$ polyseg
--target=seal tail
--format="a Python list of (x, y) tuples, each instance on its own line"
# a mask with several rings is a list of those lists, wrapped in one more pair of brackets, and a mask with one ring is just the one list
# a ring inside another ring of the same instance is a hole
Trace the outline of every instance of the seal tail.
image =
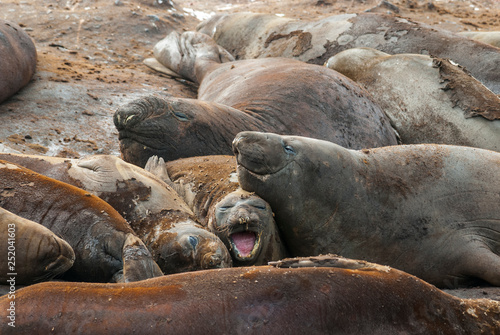
[(152, 258), (152, 255), (142, 241), (136, 236), (130, 233), (129, 233), (124, 244), (122, 252), (123, 260), (123, 282), (129, 282), (138, 281), (160, 276), (164, 274), (163, 273), (157, 264)]

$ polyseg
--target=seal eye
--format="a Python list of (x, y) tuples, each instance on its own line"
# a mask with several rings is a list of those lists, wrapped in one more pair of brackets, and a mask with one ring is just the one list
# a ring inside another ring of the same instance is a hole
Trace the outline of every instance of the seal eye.
[(229, 206), (223, 206), (219, 207), (220, 212), (221, 211), (225, 211), (230, 209), (234, 206), (227, 205)]
[(176, 111), (171, 113), (173, 113), (173, 114), (178, 120), (183, 121), (189, 121), (189, 119), (187, 115), (181, 112)]
[(191, 247), (196, 248), (197, 244), (198, 244), (198, 240), (197, 238), (193, 236), (189, 236), (189, 243), (193, 246)]
[(287, 154), (290, 154), (295, 155), (296, 153), (293, 147), (289, 145), (284, 145), (284, 149)]

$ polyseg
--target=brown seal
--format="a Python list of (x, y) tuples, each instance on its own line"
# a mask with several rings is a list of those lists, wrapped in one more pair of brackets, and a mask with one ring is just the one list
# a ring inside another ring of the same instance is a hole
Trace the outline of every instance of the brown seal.
[(37, 57), (35, 45), (29, 36), (25, 33), (23, 29), (16, 24), (6, 21), (0, 19), (0, 103), (14, 94), (23, 87), (28, 84), (35, 71)]
[(329, 140), (349, 148), (374, 147), (397, 144), (396, 138), (387, 118), (365, 90), (346, 77), (328, 69), (294, 60), (273, 58), (232, 62), (222, 62), (221, 50), (210, 37), (200, 33), (186, 32), (181, 35), (173, 32), (155, 46), (154, 54), (158, 61), (183, 76), (199, 83), (198, 100), (170, 98), (161, 99), (153, 96), (136, 100), (118, 109), (114, 116), (114, 122), (119, 132), (120, 148), (124, 160), (143, 167), (149, 158), (155, 154), (167, 161), (186, 157), (223, 154), (231, 154), (230, 144), (235, 135), (241, 130), (257, 130), (300, 135)]
[(43, 225), (62, 238), (73, 248), (76, 257), (73, 266), (64, 274), (63, 278), (82, 281), (108, 282), (112, 280), (121, 281), (131, 281), (140, 280), (162, 275), (161, 271), (144, 244), (133, 232), (124, 219), (109, 205), (104, 201), (88, 192), (73, 186), (39, 174), (15, 164), (0, 160), (0, 207), (10, 211), (26, 219), (34, 221)]
[(500, 214), (497, 209), (500, 190), (494, 181), (500, 179), (500, 153), (477, 148), (430, 144), (395, 146), (358, 151), (346, 149), (330, 142), (295, 136), (283, 136), (267, 133), (243, 132), (236, 137), (233, 144), (238, 163), (238, 178), (242, 188), (255, 193), (268, 201), (276, 215), (276, 221), (291, 255), (316, 255), (328, 252), (387, 265), (403, 270), (440, 287), (453, 287), (483, 280), (500, 287)]
[[(134, 283), (118, 284), (76, 283), (41, 283), (19, 290), (14, 301), (6, 296), (0, 298), (1, 317), (0, 332), (4, 334), (33, 334), (33, 328), (41, 333), (62, 334), (99, 334), (111, 329), (116, 334), (166, 333), (171, 334), (403, 334), (497, 334), (500, 327), (500, 302), (486, 299), (458, 299), (415, 277), (392, 268), (346, 259), (282, 261), (278, 266), (288, 266), (292, 268), (277, 268), (269, 266), (234, 268), (193, 272), (164, 276)], [(8, 326), (9, 308), (15, 312), (15, 328)], [(293, 268), (298, 264), (318, 267)]]
[(340, 72), (354, 80), (369, 91), (375, 100), (391, 120), (391, 124), (398, 132), (403, 144), (431, 143), (470, 146), (497, 151), (500, 151), (500, 98), (471, 76), (461, 67), (448, 60), (424, 55), (408, 54), (390, 55), (372, 48), (354, 48), (339, 53), (328, 60), (326, 66)]
[(74, 251), (68, 243), (43, 226), (35, 222), (25, 219), (10, 212), (0, 207), (0, 257), (2, 257), (2, 262), (0, 262), (0, 284), (9, 284), (13, 277), (14, 288), (18, 285), (27, 285), (42, 281), (49, 280), (65, 272), (73, 265), (75, 258)]
[(236, 170), (236, 162), (234, 156), (213, 155), (187, 158), (171, 161), (166, 164), (161, 158), (154, 156), (149, 159), (145, 168), (162, 178), (174, 188), (185, 200), (203, 225), (207, 227), (222, 240), (230, 252), (234, 265), (240, 266), (257, 265), (266, 265), (270, 261), (277, 261), (287, 256), (274, 219), (274, 215), (268, 203), (255, 194), (241, 190), (237, 181)]
[(227, 50), (238, 59), (273, 57), (288, 57), (315, 64), (324, 64), (330, 57), (344, 50), (359, 47), (369, 47), (391, 54), (407, 53), (431, 55), (452, 60), (464, 67), (476, 78), (496, 94), (500, 94), (500, 49), (436, 27), (413, 21), (407, 18), (377, 13), (342, 14), (326, 17), (311, 21), (279, 17), (269, 14), (235, 13), (216, 15), (199, 25), (199, 31), (212, 36), (218, 44)]
[(199, 224), (191, 210), (171, 187), (157, 177), (141, 168), (125, 162), (116, 156), (108, 155), (96, 155), (75, 159), (30, 155), (0, 154), (0, 159), (16, 163), (36, 172), (81, 188), (98, 196), (109, 204), (124, 217), (138, 236), (143, 240), (164, 273), (172, 273), (231, 266), (231, 258), (225, 246), (220, 239)]

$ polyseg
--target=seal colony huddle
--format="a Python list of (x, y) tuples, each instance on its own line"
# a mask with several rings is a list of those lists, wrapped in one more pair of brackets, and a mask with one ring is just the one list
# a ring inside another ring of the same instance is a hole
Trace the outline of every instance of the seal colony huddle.
[(304, 63), (296, 60), (272, 58), (221, 63), (220, 49), (210, 37), (200, 33), (186, 32), (180, 35), (174, 31), (156, 45), (155, 55), (160, 63), (191, 80), (199, 83), (198, 100), (175, 98), (160, 99), (155, 97), (148, 97), (134, 101), (118, 109), (114, 116), (114, 123), (119, 132), (120, 150), (125, 161), (144, 167), (149, 156), (156, 155), (168, 161), (183, 157), (220, 154), (231, 154), (231, 141), (239, 131), (248, 130), (268, 131), (289, 134), (295, 134), (328, 140), (350, 148), (374, 147), (397, 144), (396, 136), (387, 118), (366, 92), (347, 77), (323, 67)]
[[(19, 284), (31, 284), (57, 277), (78, 282), (34, 284), (16, 292), (17, 312), (16, 333), (98, 333), (107, 328), (118, 334), (150, 332), (201, 333), (295, 332), (332, 333), (497, 333), (500, 328), (500, 303), (485, 299), (467, 300), (454, 298), (425, 282), (447, 288), (486, 282), (500, 287), (500, 230), (498, 213), (500, 153), (478, 148), (498, 150), (498, 72), (487, 72), (498, 63), (498, 52), (487, 46), (477, 48), (488, 61), (469, 56), (474, 72), (494, 93), (446, 59), (413, 54), (389, 55), (374, 49), (339, 49), (362, 45), (375, 46), (392, 53), (442, 50), (441, 58), (451, 51), (461, 65), (468, 55), (451, 44), (473, 47), (480, 45), (405, 19), (373, 14), (343, 15), (312, 22), (288, 20), (265, 15), (239, 14), (216, 17), (199, 26), (223, 45), (226, 41), (238, 60), (209, 36), (199, 32), (173, 33), (155, 45), (153, 67), (199, 83), (198, 99), (144, 97), (120, 108), (114, 115), (123, 158), (99, 154), (79, 159), (0, 154), (0, 229), (15, 223), (24, 264), (19, 267)], [(409, 82), (394, 63), (402, 64), (408, 77), (417, 78), (429, 91), (409, 85), (405, 93), (395, 92)], [(285, 58), (241, 59), (250, 56), (261, 57), (273, 54), (320, 63), (329, 57), (328, 68)], [(440, 142), (473, 146), (467, 147), (427, 144), (397, 146), (397, 130), (403, 143)], [(0, 308), (7, 311), (12, 302), (8, 296), (0, 297)], [(400, 101), (413, 92), (413, 102), (404, 106)], [(288, 254), (309, 257), (280, 260)], [(0, 323), (1, 334), (13, 329)], [(359, 260), (320, 254), (336, 253)], [(235, 157), (213, 155), (234, 153)]]

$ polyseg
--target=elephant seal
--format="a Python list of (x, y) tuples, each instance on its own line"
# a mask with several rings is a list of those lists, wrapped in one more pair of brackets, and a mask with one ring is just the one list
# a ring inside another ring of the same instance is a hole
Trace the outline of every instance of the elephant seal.
[(268, 133), (242, 132), (235, 138), (233, 145), (238, 164), (238, 176), (241, 187), (260, 196), (268, 201), (276, 215), (275, 219), (290, 253), (294, 255), (316, 255), (329, 252), (352, 258), (361, 259), (398, 268), (440, 287), (451, 287), (473, 283), (482, 280), (500, 287), (500, 214), (497, 209), (500, 198), (500, 190), (494, 181), (500, 179), (500, 153), (469, 147), (424, 144), (395, 146), (358, 151), (346, 149), (330, 142), (295, 136), (282, 136)]
[(162, 158), (154, 156), (149, 159), (145, 168), (163, 179), (183, 197), (198, 218), (200, 223), (220, 238), (230, 252), (234, 266), (265, 265), (270, 261), (275, 261), (286, 257), (286, 251), (281, 239), (274, 219), (274, 215), (268, 203), (256, 195), (242, 190), (239, 186), (236, 175), (236, 162), (234, 156), (216, 155), (186, 158), (165, 163)]
[(424, 55), (410, 54), (390, 55), (372, 48), (353, 48), (339, 53), (329, 59), (326, 66), (347, 76), (368, 90), (391, 121), (391, 125), (397, 130), (403, 144), (433, 143), (469, 146), (492, 150), (500, 152), (500, 98), (467, 73), (459, 66), (447, 60)]
[(0, 264), (0, 284), (5, 285), (12, 277), (8, 273), (15, 273), (14, 280), (15, 286), (20, 285), (29, 285), (37, 282), (49, 280), (65, 272), (73, 265), (75, 258), (74, 251), (68, 243), (43, 226), (37, 223), (18, 216), (0, 207), (0, 246), (2, 261)]
[(227, 50), (238, 59), (273, 57), (285, 57), (322, 65), (332, 56), (344, 50), (359, 47), (370, 47), (390, 54), (407, 53), (432, 55), (437, 57), (450, 59), (464, 67), (476, 78), (496, 94), (500, 94), (500, 49), (436, 27), (413, 21), (407, 18), (377, 13), (342, 14), (330, 16), (311, 21), (279, 17), (269, 14), (235, 13), (215, 15), (199, 25), (198, 30), (213, 37), (218, 44)]
[(9, 98), (29, 83), (35, 71), (37, 58), (36, 48), (30, 37), (26, 34), (22, 28), (12, 22), (0, 20), (0, 103)]
[(376, 147), (397, 144), (396, 137), (388, 119), (367, 93), (347, 77), (319, 66), (308, 64), (295, 60), (274, 58), (221, 63), (220, 49), (211, 38), (201, 33), (187, 32), (180, 35), (174, 31), (155, 46), (154, 54), (158, 61), (184, 77), (199, 83), (198, 100), (171, 98), (162, 99), (152, 96), (136, 100), (118, 109), (114, 115), (114, 123), (119, 132), (120, 150), (124, 160), (143, 167), (151, 156), (156, 155), (167, 161), (194, 156), (231, 154), (231, 141), (238, 132), (244, 130), (270, 131), (326, 139), (350, 148)]
[(10, 211), (24, 218), (41, 224), (66, 241), (73, 249), (75, 253), (75, 260), (73, 266), (61, 277), (70, 280), (99, 282), (120, 281), (135, 281), (163, 275), (161, 271), (144, 244), (133, 232), (124, 219), (109, 205), (104, 201), (88, 192), (73, 186), (39, 174), (15, 164), (0, 160), (0, 207)]
[[(5, 321), (0, 324), (1, 334), (32, 334), (34, 328), (41, 333), (62, 334), (102, 333), (106, 329), (113, 329), (113, 334), (155, 333), (182, 334), (307, 334), (462, 334), (497, 333), (500, 326), (500, 302), (487, 299), (460, 299), (445, 293), (423, 281), (396, 269), (346, 259), (326, 262), (322, 259), (317, 267), (295, 267), (291, 261), (284, 262), (289, 268), (265, 266), (233, 268), (201, 271), (171, 275), (125, 284), (71, 283), (52, 282), (37, 284), (17, 291), (14, 302), (6, 296), (0, 297), (0, 310)], [(9, 326), (9, 308), (15, 312), (15, 328)], [(306, 259), (295, 262), (313, 264), (315, 260)]]
[(108, 155), (96, 155), (84, 157), (80, 159), (70, 159), (32, 155), (0, 154), (0, 159), (18, 164), (36, 172), (81, 188), (103, 199), (123, 216), (137, 235), (146, 245), (151, 252), (154, 259), (164, 273), (173, 273), (231, 266), (231, 258), (225, 246), (220, 239), (199, 224), (191, 210), (173, 189), (157, 177), (141, 168), (125, 162), (116, 156)]
[(459, 32), (458, 34), (474, 40), (482, 42), (491, 45), (495, 47), (500, 48), (500, 31), (466, 31), (464, 32)]

